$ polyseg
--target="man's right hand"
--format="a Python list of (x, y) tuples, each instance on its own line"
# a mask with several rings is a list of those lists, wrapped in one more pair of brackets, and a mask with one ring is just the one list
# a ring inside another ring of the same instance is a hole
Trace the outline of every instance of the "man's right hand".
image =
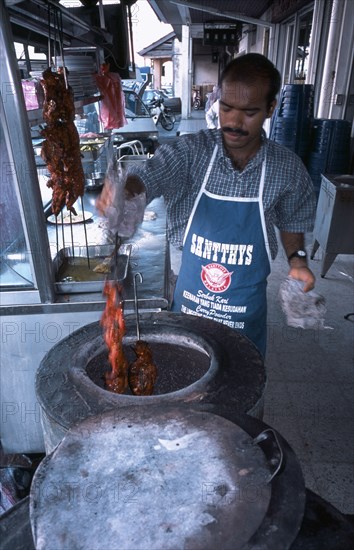
[(143, 183), (139, 177), (134, 175), (128, 175), (126, 181), (125, 186), (125, 190), (127, 197), (132, 196), (138, 195), (145, 192), (145, 188)]
[(139, 178), (133, 176), (122, 182), (125, 188), (120, 188), (107, 177), (100, 196), (96, 201), (96, 207), (99, 214), (107, 219), (110, 232), (117, 233), (122, 237), (131, 237), (135, 232), (137, 227), (143, 220), (144, 212), (146, 204), (146, 197), (143, 184)]
[[(101, 216), (104, 216), (107, 208), (113, 205), (113, 201), (115, 193), (114, 185), (112, 183), (107, 177), (100, 196), (97, 199), (95, 205), (97, 210)], [(127, 177), (125, 184), (124, 191), (125, 189), (125, 195), (127, 199), (131, 198), (144, 192), (145, 188), (141, 180), (136, 176), (132, 175)]]

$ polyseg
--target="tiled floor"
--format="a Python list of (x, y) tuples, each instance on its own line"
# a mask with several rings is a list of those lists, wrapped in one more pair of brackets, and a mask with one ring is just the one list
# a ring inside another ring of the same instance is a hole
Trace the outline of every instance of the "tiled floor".
[[(354, 316), (345, 320), (345, 315), (354, 312), (354, 284), (353, 256), (338, 256), (324, 278), (320, 277), (321, 259), (320, 254), (318, 259), (310, 260), (310, 265), (317, 278), (316, 291), (325, 297), (327, 308), (324, 330), (305, 330), (286, 327), (278, 296), (279, 285), (286, 273), (286, 263), (279, 257), (274, 263), (268, 286), (268, 304), (269, 346), (266, 360), (268, 377), (268, 383), (265, 395), (265, 413), (264, 420), (278, 430), (287, 440), (299, 458), (307, 487), (323, 497), (345, 514), (354, 514), (354, 379), (353, 358), (354, 336)], [(309, 246), (310, 250), (312, 242), (309, 235)]]

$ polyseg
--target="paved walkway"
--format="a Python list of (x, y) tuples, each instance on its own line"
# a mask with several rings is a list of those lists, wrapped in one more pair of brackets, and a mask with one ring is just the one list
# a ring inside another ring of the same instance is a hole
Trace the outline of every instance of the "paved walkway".
[(205, 112), (202, 108), (201, 110), (191, 112), (191, 117), (187, 119), (181, 119), (177, 131), (179, 135), (198, 132), (199, 130), (207, 128), (205, 118)]
[[(343, 513), (354, 514), (354, 379), (353, 359), (354, 327), (353, 317), (345, 318), (347, 314), (354, 312), (354, 280), (353, 257), (348, 255), (338, 256), (324, 278), (320, 277), (323, 253), (320, 249), (309, 265), (317, 277), (316, 290), (326, 298), (325, 330), (306, 330), (287, 327), (278, 297), (279, 286), (287, 271), (286, 260), (281, 252), (273, 264), (268, 283), (268, 351), (266, 359), (268, 382), (265, 394), (265, 408), (264, 421), (279, 431), (288, 441), (301, 463), (306, 486), (332, 504)], [(307, 234), (307, 248), (310, 252), (313, 243), (312, 234)]]

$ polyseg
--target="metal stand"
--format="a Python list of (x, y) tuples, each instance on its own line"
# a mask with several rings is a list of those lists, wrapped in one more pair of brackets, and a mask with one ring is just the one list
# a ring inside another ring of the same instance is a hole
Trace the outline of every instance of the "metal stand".
[(312, 260), (320, 245), (324, 251), (321, 273), (321, 277), (324, 277), (338, 254), (354, 254), (354, 176), (322, 176), (322, 180), (317, 209), (314, 233), (314, 242), (310, 256)]

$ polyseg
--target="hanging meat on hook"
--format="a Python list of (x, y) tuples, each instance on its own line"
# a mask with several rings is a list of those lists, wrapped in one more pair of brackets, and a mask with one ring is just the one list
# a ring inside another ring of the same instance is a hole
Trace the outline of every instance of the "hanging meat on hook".
[(138, 339), (133, 349), (137, 357), (135, 361), (130, 365), (128, 379), (130, 389), (134, 395), (152, 395), (157, 376), (157, 370), (156, 366), (153, 362), (152, 351), (147, 342)]
[(49, 68), (43, 72), (41, 83), (44, 91), (43, 116), (46, 126), (41, 133), (45, 140), (42, 146), (41, 156), (46, 163), (51, 176), (46, 185), (53, 189), (52, 200), (52, 212), (57, 216), (65, 205), (70, 212), (77, 214), (73, 206), (77, 199), (84, 194), (85, 177), (81, 161), (80, 140), (74, 121), (75, 115), (75, 108), (72, 90), (67, 86), (66, 75), (63, 68), (56, 73)]
[(104, 330), (104, 338), (109, 350), (108, 358), (112, 369), (105, 376), (105, 383), (108, 390), (117, 393), (124, 393), (128, 386), (128, 369), (129, 365), (123, 350), (123, 340), (126, 330), (123, 309), (123, 304), (120, 284), (107, 280), (104, 287), (103, 293), (106, 298), (106, 306), (101, 319), (101, 324)]

